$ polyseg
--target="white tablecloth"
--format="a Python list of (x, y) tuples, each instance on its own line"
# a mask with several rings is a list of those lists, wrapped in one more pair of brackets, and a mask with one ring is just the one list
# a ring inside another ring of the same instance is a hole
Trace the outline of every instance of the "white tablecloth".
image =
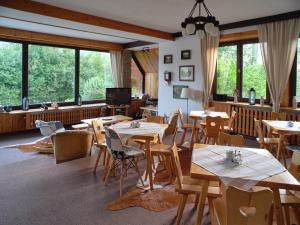
[[(193, 152), (192, 162), (204, 168), (210, 172), (213, 173), (219, 177), (225, 185), (230, 186), (235, 186), (247, 190), (254, 186), (257, 182), (266, 178), (280, 173), (286, 171), (286, 168), (267, 151), (263, 149), (259, 149), (259, 153), (250, 148), (245, 148), (226, 146), (221, 146), (213, 145), (201, 149), (198, 152), (196, 148)], [(229, 150), (236, 150), (241, 152), (242, 156), (242, 161), (241, 165), (237, 165), (227, 160), (226, 159), (226, 152)]]
[(131, 122), (124, 122), (116, 124), (115, 124), (110, 127), (115, 130), (118, 134), (122, 140), (122, 142), (126, 142), (128, 138), (129, 138), (136, 135), (145, 135), (158, 134), (160, 139), (162, 140), (164, 133), (165, 129), (165, 125), (160, 124), (156, 123), (140, 122), (140, 125), (142, 125), (138, 128), (131, 128), (130, 126)]

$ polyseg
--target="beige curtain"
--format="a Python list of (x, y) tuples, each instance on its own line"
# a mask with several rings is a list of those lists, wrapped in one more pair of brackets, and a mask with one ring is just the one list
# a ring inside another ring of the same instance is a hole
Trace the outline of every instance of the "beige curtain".
[(201, 57), (203, 73), (204, 88), (203, 97), (203, 106), (205, 109), (208, 108), (209, 100), (209, 98), (211, 91), (213, 83), (215, 72), (216, 67), (217, 51), (219, 43), (219, 36), (215, 37), (209, 36), (211, 35), (206, 34), (204, 38), (201, 41)]
[(292, 66), (295, 55), (300, 29), (300, 19), (294, 19), (260, 25), (258, 27), (258, 34), (261, 47), (262, 55), (264, 63), (268, 85), (270, 92), (271, 98), (273, 105), (273, 111), (278, 112), (280, 109), (280, 103), (282, 99), (284, 91), (288, 81)]
[(110, 55), (112, 71), (114, 86), (115, 87), (117, 88), (122, 87), (124, 86), (123, 75), (123, 61), (122, 52), (120, 51), (110, 51)]

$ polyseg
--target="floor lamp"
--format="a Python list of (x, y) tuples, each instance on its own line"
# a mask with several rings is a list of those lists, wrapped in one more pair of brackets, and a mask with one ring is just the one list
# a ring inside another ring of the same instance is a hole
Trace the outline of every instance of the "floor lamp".
[(187, 117), (186, 121), (188, 124), (188, 116), (189, 118), (188, 113), (188, 108), (189, 94), (189, 88), (182, 88), (181, 95), (180, 97), (187, 100), (187, 108), (186, 113), (187, 111)]

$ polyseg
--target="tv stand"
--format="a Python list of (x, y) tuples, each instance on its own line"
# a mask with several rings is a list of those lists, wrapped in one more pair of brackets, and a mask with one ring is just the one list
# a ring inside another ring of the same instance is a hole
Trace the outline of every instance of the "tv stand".
[(113, 116), (120, 112), (122, 114), (126, 116), (128, 116), (128, 110), (130, 106), (131, 105), (108, 105), (107, 108), (111, 110), (110, 111), (111, 116)]

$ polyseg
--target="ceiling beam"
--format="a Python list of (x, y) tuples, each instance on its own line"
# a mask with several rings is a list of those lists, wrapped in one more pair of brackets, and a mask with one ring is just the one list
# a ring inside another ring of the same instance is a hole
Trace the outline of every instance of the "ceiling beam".
[[(232, 23), (222, 24), (219, 26), (220, 30), (226, 30), (238, 28), (257, 25), (262, 24), (279, 21), (291, 19), (300, 17), (300, 10), (296, 10), (298, 11), (294, 11), (280, 14), (269, 16), (252, 19), (235, 22)], [(180, 32), (175, 32), (177, 33), (173, 33), (173, 37), (175, 38), (182, 37), (182, 33)]]
[(244, 40), (254, 39), (258, 39), (258, 34), (257, 30), (253, 30), (251, 31), (242, 32), (227, 34), (221, 34), (220, 37), (220, 43), (224, 43), (228, 42)]
[(67, 46), (72, 47), (77, 47), (94, 49), (101, 50), (113, 50), (122, 51), (124, 47), (120, 44), (108, 42), (92, 40), (70, 37), (48, 34), (36, 32), (22, 30), (9, 28), (0, 26), (0, 38), (5, 39), (24, 41), (38, 43)]
[(167, 40), (175, 40), (171, 33), (161, 31), (144, 27), (118, 21), (96, 16), (83, 13), (76, 11), (66, 9), (50, 5), (29, 0), (0, 0), (0, 6), (28, 12), (51, 17), (82, 23), (101, 27), (133, 33), (139, 34)]
[(126, 49), (132, 48), (145, 46), (154, 44), (156, 43), (141, 41), (134, 41), (136, 42), (132, 42), (123, 44), (123, 48)]

